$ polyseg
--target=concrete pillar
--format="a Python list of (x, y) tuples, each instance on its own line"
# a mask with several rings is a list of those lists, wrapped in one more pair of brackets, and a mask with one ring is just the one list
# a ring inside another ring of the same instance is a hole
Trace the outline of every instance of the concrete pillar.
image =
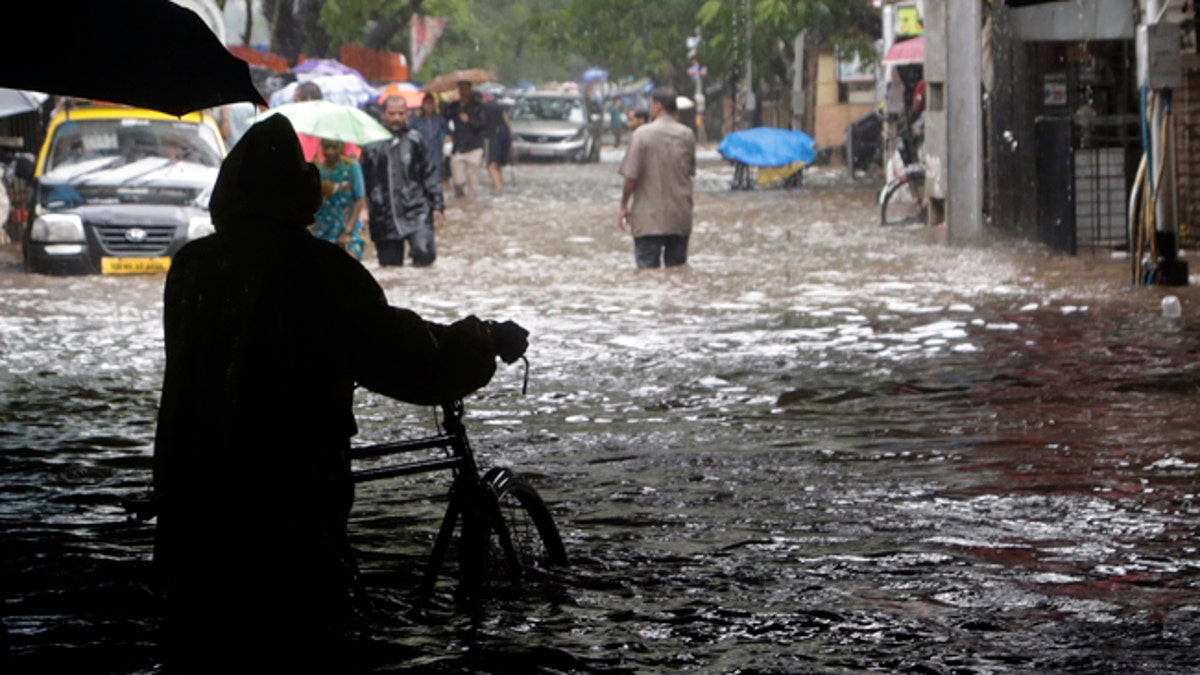
[(946, 0), (926, 0), (923, 18), (925, 30), (925, 57), (923, 75), (926, 82), (925, 136), (923, 152), (923, 161), (926, 167), (926, 193), (929, 200), (929, 226), (941, 225), (945, 220), (943, 208), (947, 190), (946, 178), (948, 137), (946, 88), (947, 72), (946, 17)]
[(886, 54), (890, 48), (894, 45), (896, 37), (896, 9), (894, 4), (886, 4), (881, 8), (882, 22), (883, 53)]
[(791, 97), (792, 112), (791, 129), (804, 131), (811, 135), (814, 127), (809, 123), (810, 113), (806, 92), (809, 87), (815, 87), (815, 83), (809, 81), (807, 63), (807, 42), (808, 30), (803, 30), (794, 38), (793, 49), (794, 58)]
[(983, 203), (982, 159), (983, 155), (981, 55), (981, 9), (978, 0), (946, 2), (946, 42), (948, 55), (946, 88), (947, 106), (947, 208), (947, 239), (952, 245), (979, 245), (983, 243), (982, 211)]

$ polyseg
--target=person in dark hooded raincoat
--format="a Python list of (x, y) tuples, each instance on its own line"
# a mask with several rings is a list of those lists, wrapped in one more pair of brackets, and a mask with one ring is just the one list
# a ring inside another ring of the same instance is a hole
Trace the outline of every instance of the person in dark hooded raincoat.
[(167, 595), (166, 644), (177, 665), (204, 671), (258, 656), (277, 668), (291, 659), (307, 667), (319, 663), (347, 610), (354, 568), (346, 537), (346, 518), (353, 497), (346, 452), (356, 429), (351, 403), (356, 385), (411, 403), (432, 404), (457, 399), (487, 384), (494, 372), (496, 355), (511, 363), (524, 353), (527, 332), (511, 322), (497, 324), (470, 317), (448, 326), (426, 322), (413, 312), (388, 306), (384, 292), (365, 268), (337, 246), (315, 238), (306, 230), (321, 202), (318, 168), (304, 161), (294, 129), (284, 116), (273, 116), (251, 127), (223, 163), (210, 203), (216, 233), (188, 244), (176, 255), (167, 278), (164, 297), (166, 365), (153, 459), (154, 489), (159, 507), (154, 558), (164, 577)]

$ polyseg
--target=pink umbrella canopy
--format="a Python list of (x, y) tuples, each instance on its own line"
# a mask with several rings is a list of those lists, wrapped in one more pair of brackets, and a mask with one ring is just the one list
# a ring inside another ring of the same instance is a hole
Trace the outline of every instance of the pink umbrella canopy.
[(891, 47), (883, 60), (883, 64), (904, 65), (923, 63), (924, 59), (924, 38), (922, 36), (909, 39), (895, 44)]

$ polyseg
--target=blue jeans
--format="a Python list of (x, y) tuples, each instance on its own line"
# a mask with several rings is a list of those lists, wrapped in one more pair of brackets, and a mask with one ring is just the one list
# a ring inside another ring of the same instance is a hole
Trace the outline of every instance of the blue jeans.
[(634, 238), (634, 250), (637, 267), (642, 269), (679, 266), (687, 263), (687, 257), (688, 237), (679, 235), (648, 235)]

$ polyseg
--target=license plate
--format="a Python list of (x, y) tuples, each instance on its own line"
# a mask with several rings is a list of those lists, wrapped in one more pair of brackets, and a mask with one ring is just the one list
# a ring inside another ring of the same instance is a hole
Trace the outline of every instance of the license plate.
[(112, 257), (105, 257), (101, 259), (101, 270), (103, 274), (156, 274), (168, 272), (172, 258), (165, 257), (122, 257), (118, 258)]
[(549, 156), (553, 155), (557, 152), (554, 148), (550, 148), (534, 146), (529, 149), (529, 154), (533, 156)]

